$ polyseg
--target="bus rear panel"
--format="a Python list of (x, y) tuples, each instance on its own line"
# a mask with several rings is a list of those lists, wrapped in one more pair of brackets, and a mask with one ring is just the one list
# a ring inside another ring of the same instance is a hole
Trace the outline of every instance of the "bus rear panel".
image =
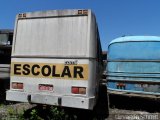
[(97, 40), (97, 26), (95, 18), (93, 14), (90, 10), (53, 10), (51, 11), (40, 12), (26, 13), (17, 15), (14, 39), (13, 44), (11, 64), (11, 76), (10, 89), (7, 93), (7, 100), (51, 105), (56, 105), (68, 107), (87, 109), (93, 109), (96, 102), (96, 97), (98, 82), (100, 78), (100, 73), (98, 73), (100, 68), (96, 58), (97, 56), (98, 43)]
[(134, 93), (142, 95), (142, 94), (147, 95), (160, 95), (160, 79), (159, 81), (160, 75), (160, 55), (159, 57), (160, 51), (160, 37), (152, 36), (127, 36), (125, 37), (117, 38), (110, 43), (108, 53), (108, 78), (107, 76), (108, 82), (108, 88), (111, 92), (119, 94), (124, 93)]

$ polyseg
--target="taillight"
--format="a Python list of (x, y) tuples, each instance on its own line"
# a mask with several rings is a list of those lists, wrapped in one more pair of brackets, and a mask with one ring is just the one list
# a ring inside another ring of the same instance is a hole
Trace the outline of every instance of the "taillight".
[(23, 89), (23, 83), (13, 82), (12, 83), (12, 88), (15, 89)]
[(71, 92), (74, 94), (86, 94), (86, 88), (84, 87), (72, 87)]
[(72, 87), (72, 93), (74, 94), (78, 94), (79, 92), (79, 88), (77, 87)]
[(124, 83), (117, 83), (116, 87), (117, 85), (117, 89), (125, 89), (126, 88), (126, 84)]

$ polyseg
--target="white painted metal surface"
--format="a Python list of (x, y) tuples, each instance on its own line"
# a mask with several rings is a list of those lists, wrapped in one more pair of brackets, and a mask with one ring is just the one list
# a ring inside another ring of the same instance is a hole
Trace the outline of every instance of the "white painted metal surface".
[(13, 56), (14, 55), (29, 55), (48, 56), (76, 56), (82, 56), (80, 57), (86, 56), (87, 48), (87, 43), (86, 45), (87, 37), (87, 33), (88, 21), (87, 23), (88, 17), (86, 16), (79, 17), (75, 17), (71, 16), (73, 17), (50, 18), (46, 19), (40, 18), (42, 19), (31, 19), (19, 20), (17, 25), (19, 26), (17, 29), (16, 44), (14, 52)]

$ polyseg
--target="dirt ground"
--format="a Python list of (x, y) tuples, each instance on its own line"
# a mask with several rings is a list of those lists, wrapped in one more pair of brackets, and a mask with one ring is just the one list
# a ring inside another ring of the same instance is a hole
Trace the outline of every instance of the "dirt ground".
[(111, 108), (110, 108), (109, 112), (110, 111), (109, 117), (105, 120), (160, 120), (160, 113), (157, 112), (153, 113), (148, 112), (144, 111), (131, 110), (127, 110), (114, 108), (115, 109)]
[[(160, 120), (160, 113), (158, 112), (150, 112), (143, 110), (131, 110), (122, 108), (118, 108), (114, 107), (116, 108), (109, 108), (109, 114), (108, 118), (104, 119), (107, 120)], [(27, 110), (31, 109), (35, 107), (35, 105), (31, 105), (26, 103), (17, 103), (15, 104), (5, 105), (1, 105), (0, 108), (0, 118), (4, 120), (6, 120), (7, 116), (10, 120), (12, 118), (12, 120), (17, 120), (16, 116), (13, 115), (16, 114), (21, 114), (21, 111)], [(96, 120), (95, 117), (94, 120)], [(11, 118), (9, 118), (10, 116)]]
[(136, 97), (130, 98), (132, 97), (122, 96), (110, 95), (109, 98), (109, 107), (110, 105), (109, 114), (109, 118), (108, 116), (107, 120), (160, 120), (160, 102), (159, 100), (149, 99), (142, 98)]
[[(104, 120), (160, 120), (160, 101), (154, 100), (150, 100), (139, 98), (131, 98), (119, 96), (111, 95), (109, 97), (109, 114), (107, 118)], [(17, 114), (22, 114), (23, 111), (27, 111), (37, 107), (35, 106), (37, 105), (31, 105), (27, 103), (1, 103), (0, 106), (0, 117), (2, 120), (6, 120), (7, 117), (13, 117), (12, 120), (17, 120), (16, 116), (14, 119), (14, 115)], [(86, 116), (90, 114), (83, 113), (86, 115)], [(74, 112), (76, 111), (71, 111), (71, 113)], [(96, 120), (95, 117), (94, 120)]]

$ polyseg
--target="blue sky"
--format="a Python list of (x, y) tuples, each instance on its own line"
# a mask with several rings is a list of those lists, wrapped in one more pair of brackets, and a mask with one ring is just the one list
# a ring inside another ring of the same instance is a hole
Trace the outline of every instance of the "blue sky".
[(96, 16), (98, 24), (101, 40), (103, 50), (107, 50), (107, 47), (110, 41), (118, 37), (125, 35), (153, 35), (160, 36), (160, 0), (0, 0), (0, 29), (4, 29), (9, 28), (13, 29), (14, 27), (15, 18), (16, 14), (26, 12), (44, 10), (65, 9), (75, 9), (73, 8), (80, 9), (92, 9)]

